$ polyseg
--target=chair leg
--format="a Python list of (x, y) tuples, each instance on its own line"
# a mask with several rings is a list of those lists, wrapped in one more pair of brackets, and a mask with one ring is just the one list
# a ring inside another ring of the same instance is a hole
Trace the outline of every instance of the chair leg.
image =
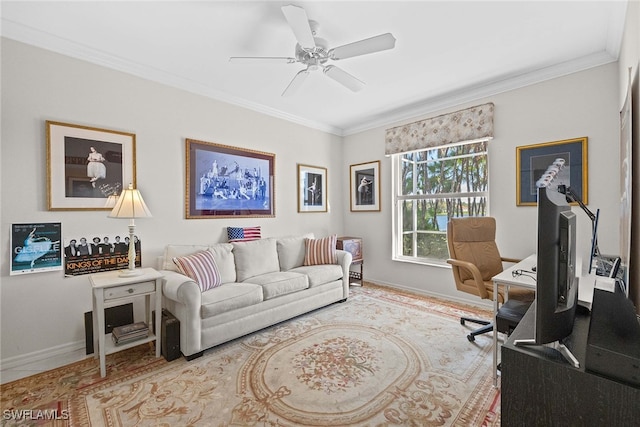
[(460, 317), (460, 324), (464, 325), (466, 321), (478, 324), (483, 326), (471, 332), (467, 335), (467, 339), (471, 342), (475, 341), (475, 336), (494, 331), (493, 330), (493, 323), (489, 321), (464, 317)]

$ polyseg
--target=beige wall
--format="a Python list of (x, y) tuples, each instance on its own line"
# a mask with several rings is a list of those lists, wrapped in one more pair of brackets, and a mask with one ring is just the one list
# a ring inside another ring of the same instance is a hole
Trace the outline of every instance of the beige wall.
[[(265, 236), (278, 236), (309, 232), (319, 236), (341, 232), (344, 206), (338, 172), (342, 166), (341, 138), (336, 136), (111, 70), (2, 38), (2, 52), (1, 241), (2, 246), (0, 298), (1, 340), (1, 357), (3, 365), (31, 357), (41, 357), (40, 352), (63, 352), (84, 347), (83, 313), (91, 310), (90, 287), (86, 276), (64, 278), (61, 272), (9, 276), (9, 231), (12, 223), (62, 221), (64, 237), (99, 234), (114, 235), (127, 232), (127, 220), (108, 219), (106, 211), (47, 211), (45, 120), (51, 120), (135, 133), (137, 140), (137, 183), (154, 218), (138, 220), (136, 231), (143, 243), (143, 266), (155, 266), (155, 260), (167, 243), (202, 243), (226, 241), (226, 226), (261, 225)], [(185, 137), (275, 153), (276, 218), (256, 219), (208, 219), (186, 220), (184, 215), (185, 175)], [(328, 171), (330, 213), (297, 213), (296, 163), (326, 167)]]
[[(452, 274), (449, 268), (406, 263), (392, 260), (391, 158), (384, 158), (384, 134), (386, 128), (488, 102), (495, 103), (495, 137), (489, 144), (490, 198), (490, 214), (496, 217), (498, 226), (497, 237), (499, 249), (506, 256), (523, 258), (535, 252), (537, 219), (535, 207), (516, 207), (515, 165), (516, 147), (526, 145), (587, 136), (589, 160), (588, 173), (589, 183), (588, 200), (590, 209), (601, 208), (600, 247), (606, 253), (618, 251), (619, 184), (618, 77), (617, 63), (607, 65), (488, 97), (444, 111), (433, 111), (410, 120), (346, 137), (344, 148), (345, 165), (342, 170), (348, 170), (348, 164), (380, 160), (382, 172), (382, 213), (347, 213), (344, 223), (346, 234), (364, 237), (365, 275), (369, 280), (447, 297), (468, 299), (468, 295), (455, 291)], [(586, 255), (589, 251), (591, 221), (577, 208), (573, 208), (577, 215), (579, 229), (578, 246)]]
[[(2, 38), (2, 108), (0, 194), (0, 237), (4, 255), (0, 261), (0, 358), (3, 368), (84, 347), (83, 313), (92, 309), (87, 277), (64, 278), (60, 272), (9, 277), (9, 231), (11, 223), (62, 221), (64, 236), (99, 233), (113, 234), (126, 232), (126, 224), (106, 217), (106, 212), (51, 212), (46, 210), (46, 160), (45, 119), (131, 132), (137, 135), (137, 183), (155, 217), (137, 222), (137, 230), (143, 240), (143, 265), (152, 266), (166, 243), (201, 243), (223, 241), (226, 225), (261, 225), (267, 237), (312, 231), (318, 235), (333, 233), (363, 236), (366, 279), (450, 298), (474, 301), (469, 296), (455, 292), (450, 269), (391, 261), (391, 216), (390, 159), (383, 157), (383, 127), (342, 138), (318, 131)], [(606, 251), (617, 248), (618, 158), (619, 154), (618, 115), (624, 84), (622, 66), (638, 67), (638, 2), (630, 3), (620, 68), (612, 64), (478, 100), (446, 111), (426, 111), (416, 119), (432, 116), (485, 102), (496, 104), (496, 137), (490, 144), (491, 213), (499, 220), (498, 242), (503, 254), (524, 257), (535, 250), (535, 208), (515, 207), (515, 146), (583, 136), (589, 136), (589, 206), (602, 209), (601, 247)], [(184, 138), (192, 138), (276, 153), (276, 219), (184, 220)], [(378, 213), (349, 213), (349, 165), (381, 159), (382, 191), (382, 211)], [(296, 162), (328, 168), (330, 213), (298, 214), (296, 208)], [(582, 234), (586, 232), (586, 217), (578, 213)]]

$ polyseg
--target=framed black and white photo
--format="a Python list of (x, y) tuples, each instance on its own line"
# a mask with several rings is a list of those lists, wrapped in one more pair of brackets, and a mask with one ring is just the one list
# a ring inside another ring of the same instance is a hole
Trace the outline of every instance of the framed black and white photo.
[(131, 183), (136, 187), (135, 134), (57, 122), (46, 121), (47, 143), (47, 168), (48, 210), (110, 210), (105, 206), (108, 197), (113, 194), (119, 194), (123, 188)]
[(190, 139), (186, 139), (186, 190), (185, 213), (187, 219), (210, 218), (275, 217), (275, 189), (274, 185), (275, 173), (275, 154)]
[(52, 223), (28, 223), (12, 224), (11, 229), (11, 264), (10, 275), (14, 275), (63, 270), (62, 259), (62, 225), (59, 221)]
[(587, 137), (577, 138), (516, 147), (516, 163), (517, 173), (516, 178), (517, 206), (537, 206), (537, 191), (536, 182), (556, 159), (564, 160), (563, 173), (568, 177), (569, 185), (575, 194), (586, 204), (588, 203), (588, 192)]
[(298, 164), (297, 169), (298, 197), (298, 212), (304, 213), (313, 212), (327, 212), (327, 169), (322, 167), (313, 166)]
[(353, 212), (366, 211), (381, 211), (380, 198), (380, 160), (366, 163), (356, 164), (350, 166), (350, 193), (351, 197), (350, 210)]

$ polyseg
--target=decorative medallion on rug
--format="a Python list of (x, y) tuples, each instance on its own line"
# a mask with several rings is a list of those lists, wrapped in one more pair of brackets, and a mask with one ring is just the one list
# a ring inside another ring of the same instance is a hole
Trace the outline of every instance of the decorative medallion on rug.
[[(128, 361), (137, 368), (127, 374), (121, 370), (128, 362), (108, 358), (108, 373), (106, 379), (70, 378), (83, 386), (68, 387), (68, 397), (51, 391), (63, 387), (54, 383), (53, 378), (33, 383), (35, 397), (32, 407), (56, 403), (70, 414), (66, 425), (81, 426), (365, 426), (499, 426), (499, 390), (492, 387), (490, 335), (477, 337), (473, 344), (466, 339), (468, 328), (459, 324), (460, 315), (490, 316), (489, 312), (438, 300), (375, 287), (354, 287), (347, 303), (335, 304), (209, 350), (200, 358), (187, 363), (183, 358), (168, 363), (145, 355), (146, 364), (140, 365), (140, 355), (124, 351), (139, 362)], [(10, 383), (2, 392), (2, 408), (20, 406), (20, 393), (28, 393)], [(133, 350), (153, 354), (147, 344)], [(96, 360), (80, 362), (95, 364), (93, 375), (99, 371)]]

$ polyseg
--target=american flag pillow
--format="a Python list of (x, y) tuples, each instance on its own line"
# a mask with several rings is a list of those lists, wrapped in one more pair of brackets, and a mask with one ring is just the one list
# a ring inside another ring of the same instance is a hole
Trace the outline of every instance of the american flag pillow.
[(331, 236), (319, 239), (315, 239), (305, 238), (305, 256), (303, 265), (307, 266), (327, 264), (337, 264), (336, 249), (337, 235), (331, 235)]
[(172, 259), (175, 265), (177, 266), (181, 273), (189, 277), (197, 283), (202, 292), (220, 286), (222, 283), (221, 277), (213, 255), (210, 251), (205, 250), (194, 254), (182, 257), (175, 257)]
[(253, 227), (227, 227), (228, 239), (229, 242), (238, 242), (256, 240), (261, 239), (261, 226), (255, 226)]

